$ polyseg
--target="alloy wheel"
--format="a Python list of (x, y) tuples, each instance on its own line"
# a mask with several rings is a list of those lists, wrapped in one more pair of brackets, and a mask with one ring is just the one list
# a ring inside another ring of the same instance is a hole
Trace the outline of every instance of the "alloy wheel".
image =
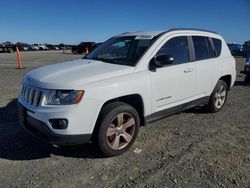
[(224, 105), (226, 98), (227, 91), (226, 90), (225, 86), (221, 85), (220, 87), (215, 94), (215, 104), (216, 108), (220, 108)]
[(129, 113), (122, 112), (122, 113), (117, 114), (112, 120), (108, 128), (107, 127), (106, 138), (107, 142), (110, 148), (111, 148), (114, 150), (120, 150), (126, 147), (131, 141), (134, 135), (135, 131), (135, 120), (133, 116)]

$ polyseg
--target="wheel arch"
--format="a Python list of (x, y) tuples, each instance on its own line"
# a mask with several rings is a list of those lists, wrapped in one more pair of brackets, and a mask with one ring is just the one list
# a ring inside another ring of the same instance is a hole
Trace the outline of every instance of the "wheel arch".
[(123, 102), (130, 105), (136, 109), (140, 117), (140, 122), (141, 120), (140, 124), (143, 125), (144, 125), (144, 105), (143, 100), (141, 96), (142, 95), (136, 94), (130, 94), (132, 95), (127, 95), (119, 97), (112, 99), (109, 100), (104, 103), (101, 109), (101, 111), (103, 107), (107, 104), (114, 102)]
[(100, 115), (104, 106), (111, 103), (118, 102), (122, 102), (132, 106), (134, 108), (135, 108), (139, 115), (140, 121), (140, 126), (141, 126), (145, 125), (144, 112), (144, 104), (142, 96), (139, 94), (132, 94), (128, 95), (122, 96), (107, 100), (102, 106), (99, 112), (95, 125), (92, 135), (92, 139), (91, 140), (95, 139), (96, 136), (99, 128)]
[(225, 75), (219, 78), (221, 79), (218, 80), (222, 80), (227, 84), (228, 90), (230, 90), (232, 81), (232, 76), (230, 75)]

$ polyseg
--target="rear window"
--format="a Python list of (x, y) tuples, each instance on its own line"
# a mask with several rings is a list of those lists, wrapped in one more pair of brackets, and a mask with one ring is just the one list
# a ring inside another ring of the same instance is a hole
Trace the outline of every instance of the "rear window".
[(215, 51), (216, 57), (220, 56), (221, 52), (221, 48), (222, 44), (221, 40), (213, 38), (212, 40), (213, 40)]
[(209, 37), (197, 36), (192, 36), (193, 44), (194, 44), (194, 48), (195, 52), (196, 60), (203, 60), (207, 59), (212, 58), (214, 57), (212, 47), (210, 42), (208, 38)]

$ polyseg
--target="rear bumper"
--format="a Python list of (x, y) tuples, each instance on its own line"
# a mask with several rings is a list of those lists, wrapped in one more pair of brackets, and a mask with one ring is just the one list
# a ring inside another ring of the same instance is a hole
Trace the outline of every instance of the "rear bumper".
[(91, 134), (70, 135), (67, 135), (57, 134), (51, 131), (45, 123), (28, 115), (25, 108), (19, 103), (18, 102), (19, 115), (19, 119), (21, 124), (25, 129), (25, 130), (38, 139), (44, 142), (52, 144), (65, 145), (73, 145), (86, 143), (90, 142)]

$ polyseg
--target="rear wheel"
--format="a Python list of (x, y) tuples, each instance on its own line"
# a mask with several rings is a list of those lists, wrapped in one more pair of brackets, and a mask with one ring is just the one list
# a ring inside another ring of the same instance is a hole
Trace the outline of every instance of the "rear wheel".
[(212, 94), (211, 94), (209, 103), (207, 107), (208, 111), (212, 113), (214, 113), (220, 111), (223, 107), (225, 103), (227, 98), (228, 90), (227, 84), (223, 80), (219, 80)]
[(97, 138), (97, 142), (100, 149), (103, 154), (107, 156), (113, 156), (121, 154), (128, 150), (132, 145), (136, 139), (139, 129), (139, 116), (136, 110), (131, 106), (127, 104), (119, 102), (108, 104), (102, 109), (99, 120), (99, 128)]

